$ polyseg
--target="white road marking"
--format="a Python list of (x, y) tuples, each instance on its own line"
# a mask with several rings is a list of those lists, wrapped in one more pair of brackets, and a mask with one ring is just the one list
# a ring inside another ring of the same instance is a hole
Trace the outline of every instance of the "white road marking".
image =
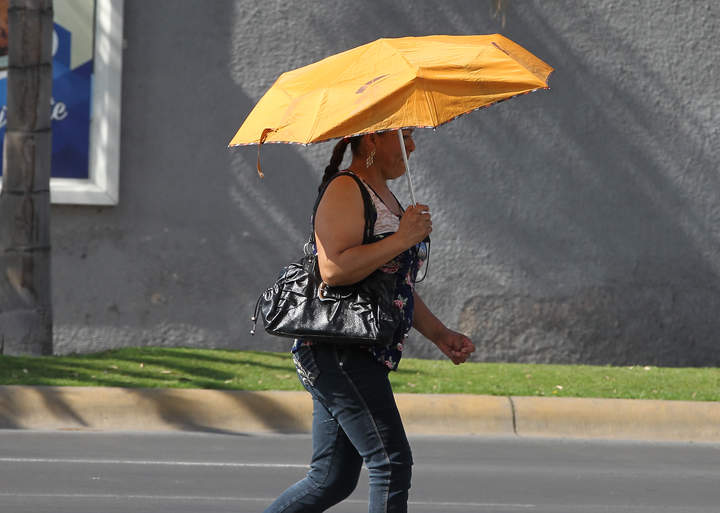
[[(29, 498), (83, 499), (93, 499), (126, 500), (130, 499), (143, 500), (201, 501), (240, 502), (262, 502), (271, 503), (275, 498), (245, 497), (209, 496), (181, 496), (159, 495), (142, 495), (130, 494), (126, 495), (112, 494), (80, 494), (24, 493), (18, 493), (0, 492), (0, 497)], [(457, 507), (461, 508), (474, 507), (485, 508), (489, 507), (519, 509), (534, 509), (538, 505), (530, 504), (495, 503), (459, 502), (408, 501), (408, 505), (442, 507)], [(365, 504), (368, 502), (363, 500), (347, 499), (344, 503)]]
[(36, 463), (91, 464), (146, 465), (203, 467), (225, 467), (248, 468), (301, 468), (306, 469), (310, 467), (305, 464), (279, 463), (250, 463), (228, 462), (203, 462), (181, 461), (143, 460), (90, 459), (37, 458), (22, 458), (0, 457), (0, 463)]

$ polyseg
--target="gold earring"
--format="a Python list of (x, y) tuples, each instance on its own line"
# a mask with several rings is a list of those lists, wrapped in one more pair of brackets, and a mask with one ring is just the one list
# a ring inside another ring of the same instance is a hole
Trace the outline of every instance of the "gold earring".
[(369, 155), (367, 157), (365, 162), (366, 168), (368, 168), (372, 166), (374, 162), (375, 154), (375, 149), (373, 149)]

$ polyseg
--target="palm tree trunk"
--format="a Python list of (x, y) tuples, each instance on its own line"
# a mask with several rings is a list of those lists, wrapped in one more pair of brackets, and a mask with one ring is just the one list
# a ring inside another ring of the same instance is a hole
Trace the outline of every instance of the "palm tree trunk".
[(49, 191), (51, 146), (50, 106), (52, 86), (52, 45), (53, 19), (52, 0), (10, 0), (8, 11), (9, 41), (7, 84), (7, 120), (3, 160), (3, 187), (0, 196), (0, 354), (29, 354), (36, 355), (52, 353), (52, 317), (50, 267), (50, 195)]

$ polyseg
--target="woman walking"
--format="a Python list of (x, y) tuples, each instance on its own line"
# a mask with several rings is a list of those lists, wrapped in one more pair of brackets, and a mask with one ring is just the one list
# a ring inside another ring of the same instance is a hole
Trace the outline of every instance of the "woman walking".
[[(414, 290), (416, 275), (426, 256), (425, 240), (433, 229), (427, 205), (413, 205), (404, 210), (386, 183), (404, 174), (405, 166), (397, 132), (389, 131), (342, 139), (335, 147), (320, 188), (321, 194), (314, 223), (319, 269), (324, 282), (331, 286), (355, 284), (378, 269), (396, 276), (393, 304), (401, 311), (401, 322), (388, 346), (361, 346), (338, 343), (295, 340), (293, 358), (301, 381), (313, 398), (313, 452), (310, 470), (305, 478), (284, 491), (264, 513), (303, 513), (322, 512), (349, 496), (355, 488), (364, 461), (369, 473), (369, 513), (406, 513), (411, 477), (412, 455), (388, 378), (389, 372), (397, 369), (408, 331), (413, 326), (456, 364), (464, 363), (475, 348), (467, 337), (448, 328), (434, 316)], [(376, 216), (372, 232), (373, 242), (365, 243), (366, 203), (363, 198), (370, 197)], [(352, 152), (352, 163), (344, 173), (338, 170), (348, 144)], [(411, 130), (402, 130), (408, 155), (415, 149)]]

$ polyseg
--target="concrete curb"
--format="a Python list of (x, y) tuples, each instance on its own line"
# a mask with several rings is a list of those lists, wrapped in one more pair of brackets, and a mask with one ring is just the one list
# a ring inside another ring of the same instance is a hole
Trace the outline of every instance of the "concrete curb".
[(606, 399), (555, 398), (541, 397), (512, 397), (517, 425), (517, 433), (522, 436), (545, 436), (668, 441), (720, 442), (720, 403), (712, 402)]
[[(0, 386), (0, 429), (181, 430), (237, 433), (248, 432), (310, 432), (312, 403), (306, 392), (256, 392), (211, 390), (99, 388), (85, 387), (42, 387)], [(396, 394), (396, 399), (408, 433), (412, 435), (474, 435), (658, 440), (671, 441), (720, 442), (720, 403), (712, 402), (665, 401), (452, 395)]]

